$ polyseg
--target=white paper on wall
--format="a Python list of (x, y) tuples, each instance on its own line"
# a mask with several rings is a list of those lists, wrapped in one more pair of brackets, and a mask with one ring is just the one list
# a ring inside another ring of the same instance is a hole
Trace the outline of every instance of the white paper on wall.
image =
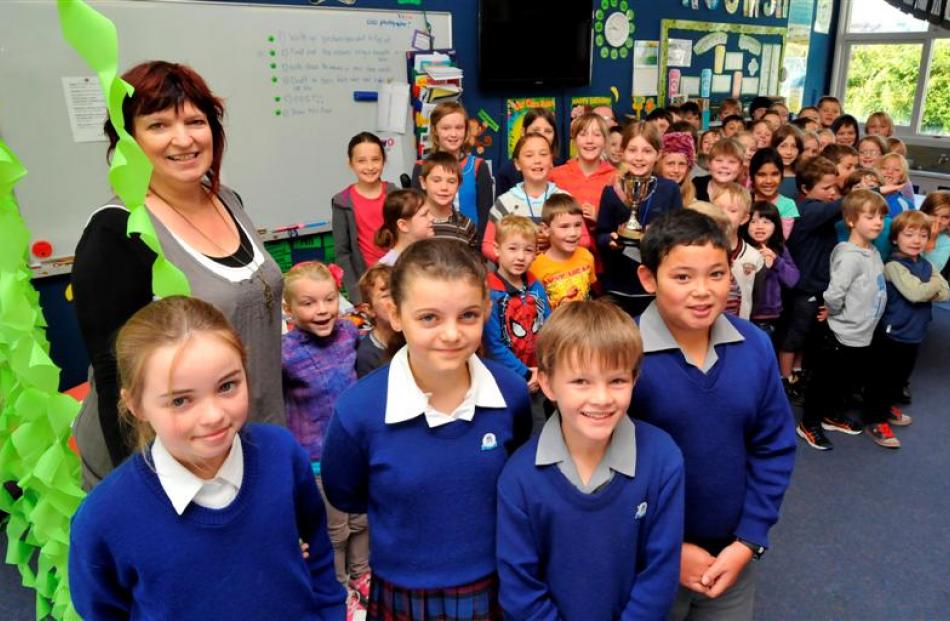
[(667, 67), (690, 67), (692, 63), (692, 41), (684, 39), (669, 39), (667, 43)]

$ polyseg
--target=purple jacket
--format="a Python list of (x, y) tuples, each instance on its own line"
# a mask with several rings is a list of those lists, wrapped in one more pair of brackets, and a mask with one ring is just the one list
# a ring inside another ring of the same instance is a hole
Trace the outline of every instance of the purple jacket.
[(325, 436), (337, 397), (357, 379), (355, 368), (358, 340), (357, 328), (350, 321), (338, 319), (331, 334), (322, 338), (308, 332), (295, 329), (284, 335), (282, 341), (283, 373), (283, 394), (289, 429), (307, 453), (313, 463), (321, 460)]
[(786, 246), (780, 256), (777, 256), (771, 268), (764, 267), (757, 273), (753, 288), (753, 307), (751, 315), (751, 320), (777, 319), (782, 313), (782, 289), (795, 287), (800, 277), (799, 271)]

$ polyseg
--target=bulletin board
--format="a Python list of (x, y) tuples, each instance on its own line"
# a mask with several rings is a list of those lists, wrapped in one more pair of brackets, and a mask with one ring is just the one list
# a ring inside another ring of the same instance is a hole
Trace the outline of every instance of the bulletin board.
[[(423, 46), (445, 47), (452, 46), (452, 19), (449, 13), (262, 4), (160, 0), (89, 0), (90, 5), (114, 23), (118, 33), (120, 72), (144, 60), (159, 59), (191, 65), (224, 101), (227, 142), (221, 180), (240, 194), (255, 226), (271, 230), (301, 222), (330, 228), (330, 197), (354, 179), (347, 166), (346, 145), (359, 130), (377, 130), (377, 104), (354, 100), (354, 91), (378, 91), (383, 84), (407, 81), (405, 52)], [(17, 186), (17, 198), (33, 238), (51, 242), (54, 257), (71, 255), (90, 214), (111, 196), (103, 131), (105, 107), (91, 99), (101, 95), (96, 77), (62, 37), (55, 1), (0, 0), (0, 135), (18, 154), (30, 174)], [(408, 104), (405, 112), (406, 132), (383, 135), (388, 157), (384, 177), (392, 182), (411, 169), (416, 154)], [(83, 135), (71, 125), (71, 121), (83, 122)], [(82, 105), (71, 117), (69, 104)]]
[(683, 20), (661, 20), (659, 71), (659, 100), (664, 103), (669, 95), (671, 72), (679, 77), (679, 93), (687, 93), (691, 99), (699, 97), (704, 85), (704, 69), (709, 82), (709, 97), (712, 104), (729, 97), (749, 98), (760, 95), (779, 95), (788, 28), (729, 23), (717, 23)]
[(530, 108), (543, 108), (549, 110), (554, 113), (556, 109), (556, 102), (554, 97), (531, 97), (527, 98), (508, 99), (506, 103), (507, 109), (507, 135), (508, 139), (507, 148), (508, 159), (512, 157), (515, 146), (524, 131), (523, 123), (524, 117)]

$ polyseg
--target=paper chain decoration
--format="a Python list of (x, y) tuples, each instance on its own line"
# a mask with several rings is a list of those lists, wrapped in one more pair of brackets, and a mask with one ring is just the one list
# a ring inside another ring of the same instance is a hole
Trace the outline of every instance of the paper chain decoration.
[(165, 258), (144, 204), (152, 169), (147, 157), (129, 133), (125, 130), (122, 103), (126, 96), (131, 96), (133, 88), (118, 76), (118, 39), (115, 26), (110, 20), (90, 7), (82, 0), (58, 0), (59, 15), (64, 37), (76, 51), (98, 75), (108, 106), (109, 117), (119, 137), (113, 157), (109, 174), (110, 184), (130, 211), (127, 230), (127, 235), (138, 234), (142, 240), (157, 256), (152, 268), (153, 292), (157, 298), (176, 294), (190, 295), (190, 288), (184, 273)]
[[(0, 141), (0, 396), (0, 483), (0, 510), (8, 513), (6, 562), (18, 566), (24, 586), (36, 589), (36, 618), (80, 619), (72, 607), (66, 578), (70, 519), (83, 497), (79, 459), (68, 447), (71, 425), (80, 407), (73, 398), (58, 391), (59, 369), (50, 358), (44, 319), (28, 264), (29, 233), (12, 193), (13, 187), (27, 172), (6, 144)], [(137, 234), (158, 255), (153, 267), (153, 292), (158, 296), (190, 293), (184, 274), (165, 258), (144, 205), (152, 165), (124, 127), (121, 101), (133, 92), (131, 86), (117, 77), (118, 47), (115, 26), (80, 0), (58, 0), (60, 20), (64, 37), (97, 73), (108, 103), (108, 113), (120, 137), (109, 173), (110, 184), (130, 210), (127, 234)]]
[(15, 499), (12, 486), (0, 488), (0, 510), (8, 513), (6, 562), (18, 566), (24, 586), (36, 589), (36, 618), (79, 619), (71, 605), (66, 577), (70, 518), (84, 495), (79, 483), (79, 459), (69, 448), (70, 426), (79, 408), (74, 398), (58, 392), (60, 370), (49, 357), (44, 318), (28, 264), (28, 243), (30, 236), (12, 193), (13, 185), (27, 173), (11, 150), (0, 140), (0, 396), (0, 482), (16, 484), (20, 494)]

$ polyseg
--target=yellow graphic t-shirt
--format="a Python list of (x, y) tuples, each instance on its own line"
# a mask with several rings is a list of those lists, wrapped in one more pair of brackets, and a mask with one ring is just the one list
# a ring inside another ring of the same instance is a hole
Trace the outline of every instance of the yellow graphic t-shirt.
[(543, 285), (547, 293), (552, 311), (565, 301), (583, 301), (589, 299), (591, 286), (596, 282), (593, 256), (590, 251), (580, 246), (575, 251), (570, 259), (563, 261), (553, 260), (544, 254), (537, 256), (529, 270)]

